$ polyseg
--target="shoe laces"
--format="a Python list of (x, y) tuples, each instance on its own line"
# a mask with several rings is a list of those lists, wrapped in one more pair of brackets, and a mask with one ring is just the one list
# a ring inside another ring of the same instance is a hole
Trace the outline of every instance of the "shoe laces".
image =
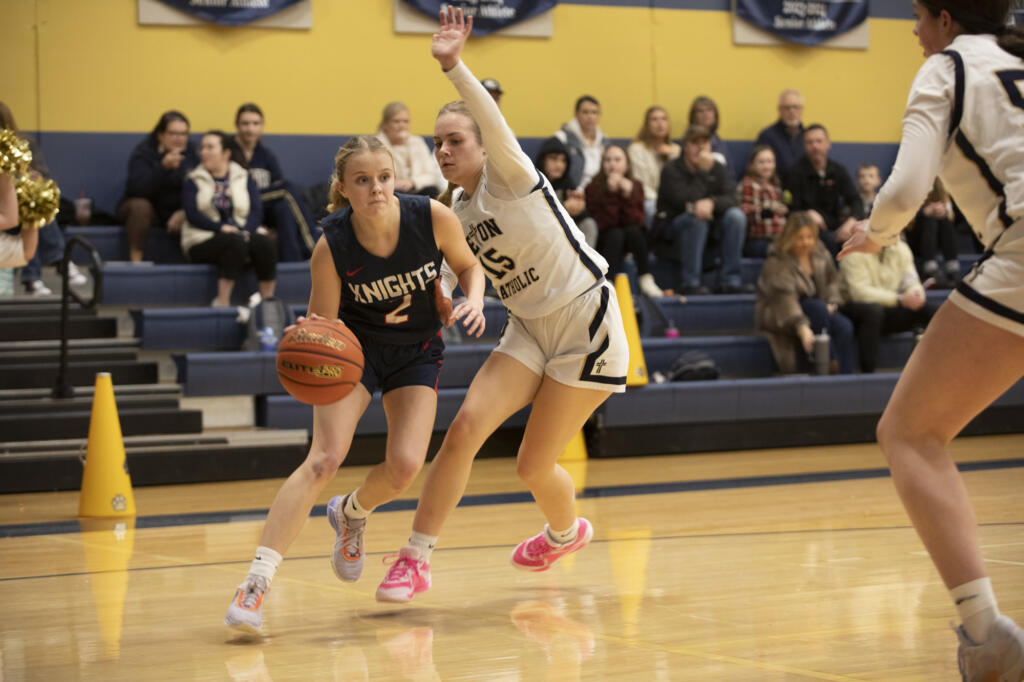
[(527, 553), (535, 556), (539, 556), (548, 552), (552, 549), (552, 545), (547, 539), (545, 531), (527, 541), (526, 550)]
[(342, 518), (343, 529), (342, 538), (342, 549), (345, 556), (352, 557), (356, 557), (359, 555), (360, 543), (365, 530), (365, 520), (351, 520), (344, 516), (344, 512), (339, 512)]
[(266, 591), (268, 587), (267, 579), (262, 576), (249, 576), (242, 586), (244, 592), (241, 603), (242, 608), (251, 608), (255, 606)]
[(382, 562), (386, 565), (391, 564), (384, 581), (389, 583), (396, 582), (407, 581), (411, 582), (411, 574), (415, 569), (415, 565), (416, 560), (408, 556), (403, 556), (400, 554), (391, 554), (383, 557)]

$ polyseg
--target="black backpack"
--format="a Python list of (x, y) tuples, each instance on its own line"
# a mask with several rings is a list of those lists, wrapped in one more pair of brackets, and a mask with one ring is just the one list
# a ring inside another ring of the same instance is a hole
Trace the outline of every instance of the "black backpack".
[(280, 342), (283, 336), (283, 331), (286, 327), (295, 323), (295, 317), (290, 307), (282, 299), (275, 297), (263, 299), (255, 306), (251, 308), (247, 326), (246, 338), (241, 350), (255, 351), (261, 349), (263, 330), (269, 327), (273, 333), (275, 344)]
[(666, 380), (671, 381), (698, 381), (717, 380), (720, 373), (714, 361), (708, 354), (701, 351), (693, 350), (682, 354), (674, 360), (666, 373)]

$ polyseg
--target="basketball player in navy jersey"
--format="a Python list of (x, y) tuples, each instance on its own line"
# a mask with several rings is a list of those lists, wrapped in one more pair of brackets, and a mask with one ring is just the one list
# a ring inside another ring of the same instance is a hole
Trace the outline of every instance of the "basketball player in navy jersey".
[[(446, 325), (461, 319), (469, 334), (478, 336), (484, 331), (482, 270), (464, 238), (459, 221), (448, 208), (423, 196), (394, 195), (394, 164), (389, 150), (374, 136), (354, 136), (337, 152), (331, 191), (331, 214), (323, 220), (324, 237), (318, 242), (311, 260), (312, 285), (308, 316), (331, 319), (338, 315), (362, 342), (365, 359), (362, 380), (347, 397), (330, 405), (315, 407), (312, 446), (306, 459), (281, 487), (271, 507), (249, 574), (240, 586), (224, 620), (228, 625), (254, 633), (262, 627), (262, 602), (284, 552), (299, 533), (313, 505), (346, 456), (354, 431), (375, 390), (380, 389), (389, 426), (384, 462), (373, 468), (357, 491), (330, 499), (327, 516), (337, 535), (331, 562), (336, 575), (345, 582), (358, 580), (363, 566), (363, 537), (367, 516), (374, 508), (397, 497), (414, 480), (424, 462), (436, 412), (436, 388), (442, 360), (439, 313)], [(458, 278), (467, 300), (452, 310), (437, 301), (442, 256)]]
[(555, 196), (551, 185), (523, 151), (490, 94), (459, 58), (473, 22), (450, 7), (440, 13), (441, 28), (432, 41), (431, 52), (465, 101), (443, 106), (435, 124), (435, 155), (449, 184), (458, 186), (451, 198), (468, 240), (508, 312), (508, 322), (499, 343), (478, 372), (428, 472), (410, 538), (376, 592), (379, 601), (404, 602), (430, 586), (429, 558), (442, 526), (463, 494), (475, 455), (485, 440), (509, 417), (532, 402), (532, 408), (517, 457), (517, 473), (530, 490), (547, 521), (543, 531), (519, 544), (512, 552), (511, 565), (524, 570), (544, 571), (560, 558), (587, 545), (594, 533), (588, 520), (576, 516), (574, 484), (556, 460), (593, 411), (612, 393), (625, 391), (628, 347), (614, 290), (605, 279), (608, 263), (591, 247)]
[(896, 164), (867, 221), (861, 222), (839, 256), (854, 252), (874, 253), (897, 240), (939, 175), (987, 250), (936, 314), (905, 368), (877, 428), (878, 441), (889, 463), (896, 488), (959, 613), (959, 667), (964, 682), (1019, 682), (1024, 679), (1024, 631), (999, 610), (981, 555), (974, 512), (961, 477), (945, 447), (970, 421), (1024, 375), (1024, 93), (1024, 30), (1007, 28), (1011, 0), (915, 0), (915, 32), (927, 58), (911, 87)]

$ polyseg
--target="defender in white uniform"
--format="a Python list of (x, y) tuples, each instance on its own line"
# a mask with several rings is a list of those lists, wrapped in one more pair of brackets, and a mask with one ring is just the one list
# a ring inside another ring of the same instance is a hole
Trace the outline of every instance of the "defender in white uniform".
[(1006, 28), (1011, 0), (915, 0), (916, 33), (927, 57), (910, 90), (897, 164), (878, 197), (870, 221), (861, 224), (838, 257), (857, 251), (873, 253), (896, 240), (927, 194), (934, 177), (939, 174), (987, 250), (932, 321), (905, 368), (876, 432), (899, 494), (960, 615), (958, 664), (964, 682), (1019, 682), (1024, 679), (1024, 631), (1000, 612), (983, 564), (972, 506), (946, 446), (964, 426), (1024, 375), (1024, 31)]
[(625, 390), (628, 348), (613, 288), (603, 279), (608, 263), (590, 247), (555, 197), (551, 187), (522, 150), (489, 93), (458, 59), (473, 22), (450, 7), (440, 13), (441, 29), (433, 38), (431, 52), (465, 101), (444, 106), (435, 124), (435, 155), (447, 180), (456, 186), (452, 207), (462, 222), (469, 243), (510, 315), (498, 346), (479, 371), (430, 468), (413, 525), (413, 534), (376, 593), (381, 601), (407, 601), (430, 586), (428, 558), (442, 526), (462, 496), (475, 455), (485, 440), (510, 416), (533, 403), (518, 456), (518, 471), (549, 522), (541, 533), (521, 543), (512, 553), (512, 565), (525, 570), (544, 571), (557, 559), (588, 544), (593, 532), (588, 520), (576, 517), (574, 483), (556, 460), (593, 411), (613, 392)]

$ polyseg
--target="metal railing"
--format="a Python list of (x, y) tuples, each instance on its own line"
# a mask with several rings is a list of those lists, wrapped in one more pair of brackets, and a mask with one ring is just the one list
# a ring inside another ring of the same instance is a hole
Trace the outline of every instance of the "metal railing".
[[(60, 323), (60, 342), (59, 369), (51, 397), (58, 399), (73, 398), (74, 390), (68, 375), (68, 333), (69, 299), (73, 298), (83, 309), (91, 309), (100, 303), (102, 296), (103, 272), (103, 259), (90, 242), (83, 237), (76, 235), (67, 240), (63, 257), (59, 266), (59, 271), (62, 276), (61, 314)], [(80, 244), (89, 251), (92, 262), (89, 269), (93, 279), (92, 298), (85, 300), (69, 286), (68, 266), (73, 248), (76, 244)]]

